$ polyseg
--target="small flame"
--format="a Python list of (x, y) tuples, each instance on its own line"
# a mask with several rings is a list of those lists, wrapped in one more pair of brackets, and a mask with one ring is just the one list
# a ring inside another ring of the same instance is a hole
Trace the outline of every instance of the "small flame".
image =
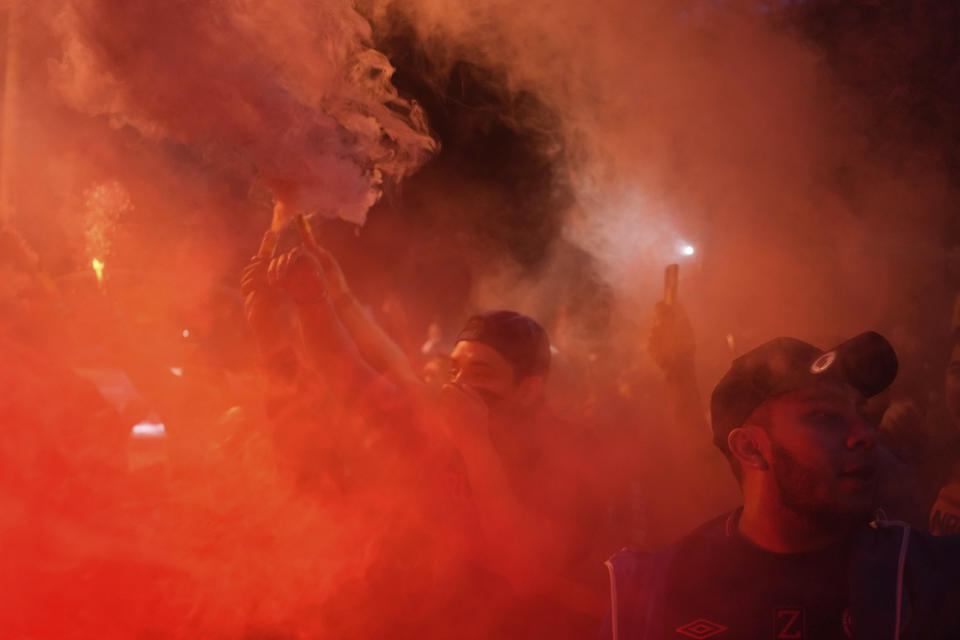
[(98, 284), (103, 285), (103, 275), (105, 266), (104, 262), (97, 258), (92, 258), (91, 265), (95, 273)]

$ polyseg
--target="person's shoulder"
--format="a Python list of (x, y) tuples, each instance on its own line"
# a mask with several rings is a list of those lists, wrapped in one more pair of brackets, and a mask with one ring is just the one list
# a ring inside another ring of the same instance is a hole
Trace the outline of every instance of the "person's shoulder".
[(934, 535), (928, 532), (916, 530), (911, 530), (909, 545), (911, 553), (919, 552), (931, 558), (931, 565), (943, 567), (949, 564), (949, 569), (955, 573), (960, 570), (960, 534), (944, 535)]
[(537, 410), (531, 417), (531, 422), (539, 428), (558, 434), (571, 434), (576, 433), (584, 428), (583, 423), (560, 414), (548, 405), (544, 405)]
[[(568, 416), (561, 415), (548, 407), (543, 407), (527, 419), (525, 427), (539, 440), (545, 444), (544, 453), (558, 455), (564, 458), (569, 458), (570, 451), (580, 450), (586, 453), (595, 454), (599, 449), (602, 442), (598, 436), (597, 430), (588, 421), (573, 419)], [(583, 455), (582, 459), (591, 459), (590, 455)]]
[(914, 588), (920, 591), (927, 589), (937, 592), (947, 587), (955, 591), (956, 577), (960, 570), (960, 535), (936, 535), (914, 529), (905, 523), (893, 521), (875, 521), (870, 527), (866, 527), (858, 549), (859, 565), (869, 573), (884, 572), (892, 573), (904, 562), (910, 567), (909, 578), (914, 584)]
[(960, 632), (960, 583), (956, 580), (960, 570), (960, 535), (950, 535), (936, 536), (926, 532), (912, 530), (909, 534), (909, 545), (905, 560), (908, 569), (904, 579), (908, 584), (908, 590), (911, 595), (910, 606), (915, 617), (926, 621), (930, 630), (941, 634), (934, 637), (957, 637)]
[(623, 567), (627, 570), (637, 569), (651, 562), (690, 552), (695, 550), (712, 548), (729, 537), (730, 527), (736, 512), (730, 512), (708, 520), (665, 548), (654, 552), (646, 552), (624, 549), (612, 556), (610, 562)]
[(711, 548), (730, 539), (732, 529), (735, 525), (737, 511), (732, 511), (718, 516), (703, 523), (681, 538), (673, 545), (675, 552), (688, 551), (701, 548)]
[(726, 514), (708, 521), (665, 549), (652, 553), (625, 549), (613, 555), (606, 563), (610, 575), (612, 627), (620, 631), (607, 637), (631, 637), (635, 631), (644, 628), (646, 617), (660, 615), (671, 577), (675, 569), (676, 558), (690, 556), (692, 551), (708, 551), (718, 540), (729, 539), (727, 533), (732, 514)]

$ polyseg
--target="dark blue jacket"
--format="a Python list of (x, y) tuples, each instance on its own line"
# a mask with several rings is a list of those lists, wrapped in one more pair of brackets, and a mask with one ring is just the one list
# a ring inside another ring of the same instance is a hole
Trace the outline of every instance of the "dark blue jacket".
[[(853, 640), (926, 640), (960, 638), (960, 536), (938, 537), (913, 530), (905, 523), (888, 521), (878, 513), (878, 518), (861, 531), (850, 566), (850, 623)], [(611, 603), (601, 638), (612, 640), (661, 640), (666, 584), (673, 558), (683, 550), (685, 539), (666, 550), (655, 554), (644, 554), (626, 550), (616, 554), (606, 562), (610, 575)]]

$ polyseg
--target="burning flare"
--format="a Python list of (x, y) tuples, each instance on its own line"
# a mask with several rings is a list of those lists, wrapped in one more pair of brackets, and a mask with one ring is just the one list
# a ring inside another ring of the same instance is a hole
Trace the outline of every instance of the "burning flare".
[(98, 285), (103, 286), (103, 278), (105, 263), (97, 258), (92, 258), (91, 265), (94, 271), (98, 284)]

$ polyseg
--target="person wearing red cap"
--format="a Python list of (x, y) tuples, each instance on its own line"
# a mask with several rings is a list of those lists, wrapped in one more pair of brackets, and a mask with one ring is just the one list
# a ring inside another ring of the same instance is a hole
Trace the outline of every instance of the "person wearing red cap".
[(876, 503), (879, 462), (876, 429), (860, 413), (867, 399), (889, 387), (897, 372), (897, 360), (891, 345), (877, 333), (864, 333), (826, 352), (794, 338), (777, 338), (736, 359), (711, 394), (711, 418), (715, 444), (727, 458), (741, 485), (744, 506), (699, 528), (666, 550), (649, 556), (623, 550), (608, 561), (612, 594), (604, 638), (657, 640), (663, 638), (949, 638), (960, 637), (960, 538), (936, 538), (887, 519)]

